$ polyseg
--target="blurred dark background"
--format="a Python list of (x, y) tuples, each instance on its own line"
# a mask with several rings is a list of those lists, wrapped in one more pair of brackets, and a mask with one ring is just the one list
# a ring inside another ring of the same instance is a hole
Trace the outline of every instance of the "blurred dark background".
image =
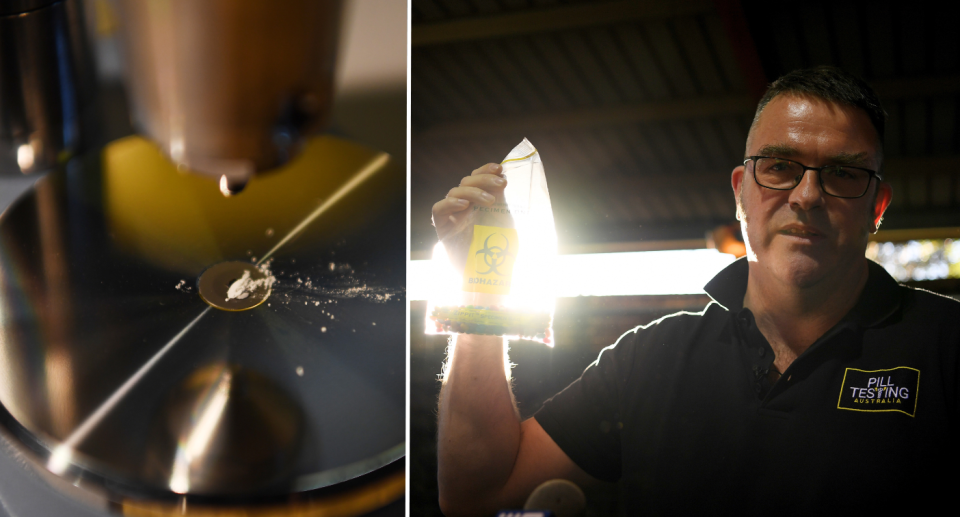
[[(632, 251), (707, 247), (709, 232), (736, 221), (729, 172), (742, 161), (747, 130), (757, 102), (768, 83), (792, 69), (822, 64), (837, 65), (866, 78), (880, 94), (887, 112), (885, 179), (894, 186), (894, 197), (878, 239), (890, 241), (960, 237), (960, 50), (952, 17), (924, 2), (849, 2), (765, 3), (749, 1), (412, 0), (411, 67), (411, 258), (427, 259), (436, 240), (430, 220), (430, 206), (480, 164), (499, 161), (525, 136), (541, 151), (551, 193), (561, 253)], [(564, 298), (558, 301), (555, 322), (558, 346), (554, 349), (522, 342), (511, 345), (517, 398), (524, 416), (531, 415), (544, 400), (578, 376), (600, 350), (626, 330), (678, 310), (701, 310), (708, 300), (705, 295)], [(422, 334), (425, 301), (411, 304), (411, 515), (437, 515), (435, 412), (446, 339)], [(616, 487), (603, 487), (588, 495), (590, 515), (604, 515), (616, 511)], [(950, 294), (960, 291), (954, 279), (919, 282), (924, 287)]]

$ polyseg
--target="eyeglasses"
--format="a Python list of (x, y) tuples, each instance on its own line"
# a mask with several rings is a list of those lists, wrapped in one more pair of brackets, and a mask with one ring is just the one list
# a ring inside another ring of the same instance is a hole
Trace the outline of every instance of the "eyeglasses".
[(743, 162), (745, 167), (750, 160), (754, 162), (754, 177), (757, 184), (766, 188), (777, 190), (791, 190), (798, 186), (807, 170), (813, 170), (818, 172), (820, 187), (825, 193), (835, 197), (844, 198), (859, 198), (866, 194), (873, 177), (881, 178), (876, 171), (857, 167), (848, 166), (830, 165), (819, 167), (809, 167), (794, 161), (781, 158), (761, 156), (750, 156)]

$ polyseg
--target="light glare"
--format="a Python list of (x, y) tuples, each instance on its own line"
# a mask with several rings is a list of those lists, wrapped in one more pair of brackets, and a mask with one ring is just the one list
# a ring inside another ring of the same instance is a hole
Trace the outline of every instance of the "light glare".
[(35, 161), (35, 153), (31, 144), (23, 144), (17, 147), (17, 159), (19, 167), (24, 172), (33, 168)]
[[(713, 249), (696, 249), (617, 253), (604, 253), (557, 256), (554, 277), (557, 297), (702, 294), (704, 285), (720, 271), (736, 259), (733, 255), (725, 254)], [(438, 256), (435, 251), (434, 260), (410, 261), (410, 300), (425, 300), (443, 296), (444, 287), (451, 285), (451, 272), (445, 256)]]

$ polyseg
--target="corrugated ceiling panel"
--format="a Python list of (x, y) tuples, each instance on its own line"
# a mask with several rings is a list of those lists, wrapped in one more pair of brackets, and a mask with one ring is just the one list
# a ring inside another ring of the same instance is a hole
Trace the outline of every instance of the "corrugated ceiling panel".
[(667, 129), (660, 123), (649, 123), (647, 124), (641, 124), (640, 130), (647, 138), (651, 145), (654, 155), (660, 158), (660, 162), (663, 166), (662, 170), (657, 172), (675, 172), (683, 168), (681, 153), (667, 133)]
[(627, 201), (634, 210), (636, 214), (636, 222), (647, 222), (658, 218), (654, 211), (648, 206), (642, 193), (635, 189), (629, 189), (625, 194)]
[(459, 47), (439, 47), (430, 51), (429, 60), (436, 65), (436, 70), (446, 79), (448, 88), (453, 88), (446, 94), (451, 97), (457, 96), (462, 98), (464, 103), (470, 106), (474, 111), (471, 116), (487, 117), (499, 114), (502, 110), (499, 105), (503, 103), (493, 97), (490, 92), (480, 85), (473, 66), (469, 66), (453, 54)]
[(903, 109), (904, 150), (906, 154), (917, 155), (925, 153), (925, 146), (927, 139), (927, 122), (926, 103), (921, 99), (911, 99), (904, 102)]
[(540, 111), (545, 109), (547, 101), (531, 78), (532, 72), (519, 64), (515, 56), (511, 55), (499, 40), (479, 42), (476, 47), (495, 71), (489, 79), (499, 85), (498, 87), (508, 91), (502, 94), (517, 99), (520, 111)]
[(742, 72), (734, 54), (733, 50), (719, 16), (715, 15), (708, 15), (701, 18), (706, 29), (708, 46), (715, 54), (715, 58), (722, 73), (724, 82), (731, 91), (746, 91), (746, 86)]
[(506, 76), (498, 71), (495, 64), (491, 62), (481, 50), (480, 46), (475, 44), (459, 45), (454, 48), (455, 59), (462, 64), (461, 68), (470, 68), (470, 80), (492, 100), (496, 106), (495, 112), (515, 114), (523, 112), (527, 107), (522, 99), (526, 98), (514, 87), (516, 83), (512, 77)]
[(704, 192), (699, 189), (690, 188), (684, 192), (684, 196), (687, 202), (684, 204), (690, 208), (693, 216), (692, 218), (701, 219), (710, 219), (713, 214), (710, 205), (706, 200)]
[(618, 129), (622, 134), (624, 139), (630, 142), (630, 147), (638, 164), (639, 172), (646, 174), (665, 170), (665, 165), (658, 155), (654, 152), (651, 141), (643, 134), (638, 125), (630, 125)]
[(735, 157), (731, 157), (730, 153), (725, 149), (721, 139), (712, 121), (704, 119), (689, 121), (689, 123), (698, 141), (709, 160), (703, 169), (712, 168), (722, 169), (732, 163), (736, 164)]
[(827, 20), (823, 5), (809, 3), (804, 5), (800, 10), (800, 30), (795, 32), (803, 42), (806, 50), (806, 61), (830, 65), (837, 65), (834, 55), (832, 38), (827, 26)]
[(774, 32), (774, 42), (780, 58), (782, 67), (785, 69), (790, 70), (802, 67), (804, 62), (802, 54), (801, 45), (796, 33), (788, 22), (778, 26)]
[(909, 206), (922, 206), (927, 203), (928, 185), (925, 177), (920, 174), (915, 174), (907, 177), (905, 181), (907, 193), (906, 194), (907, 202)]
[(501, 12), (500, 6), (497, 0), (470, 0), (470, 2), (478, 14), (487, 15), (493, 14)]
[(667, 207), (670, 212), (667, 218), (669, 220), (689, 220), (693, 219), (693, 212), (690, 206), (685, 195), (681, 195), (673, 191), (666, 191), (659, 194), (664, 200)]
[(717, 118), (716, 122), (718, 126), (718, 130), (727, 148), (738, 165), (741, 161), (745, 150), (745, 144), (749, 123), (744, 121), (738, 121), (736, 116), (730, 115)]
[(677, 150), (675, 170), (682, 174), (694, 170), (702, 170), (711, 166), (710, 161), (703, 151), (703, 147), (696, 142), (696, 138), (687, 120), (673, 120), (660, 123), (665, 130), (665, 134)]
[(867, 35), (869, 63), (869, 76), (878, 79), (893, 77), (896, 73), (894, 40), (891, 36), (895, 30), (889, 4), (879, 3), (874, 8), (866, 10), (866, 25), (864, 29)]
[(587, 86), (582, 77), (574, 67), (568, 56), (563, 50), (557, 37), (551, 34), (542, 34), (529, 37), (531, 43), (541, 58), (545, 67), (551, 74), (554, 81), (553, 87), (565, 92), (567, 98), (572, 100), (571, 104), (578, 107), (589, 106), (594, 106), (598, 104), (595, 94)]
[(735, 199), (733, 191), (731, 187), (725, 188), (712, 188), (708, 190), (710, 192), (712, 205), (714, 209), (716, 219), (730, 218), (731, 220), (735, 219), (736, 207)]
[(663, 68), (670, 84), (672, 93), (677, 97), (689, 97), (698, 94), (698, 88), (685, 64), (675, 37), (665, 21), (658, 20), (647, 22), (642, 24), (643, 29), (648, 38), (649, 44), (653, 49), (654, 55), (658, 57), (658, 62)]
[(433, 90), (434, 100), (430, 103), (435, 105), (439, 103), (442, 108), (435, 110), (437, 118), (443, 120), (459, 118), (472, 118), (477, 116), (478, 112), (477, 107), (469, 102), (448, 77), (442, 68), (438, 66), (433, 57), (434, 52), (426, 51), (416, 62), (414, 77), (419, 79), (419, 87), (429, 86)]
[(673, 20), (673, 25), (682, 54), (685, 58), (683, 63), (688, 63), (692, 74), (700, 88), (700, 93), (718, 93), (728, 90), (728, 86), (724, 82), (719, 70), (719, 65), (714, 58), (707, 43), (706, 37), (698, 20), (692, 16)]
[(432, 67), (429, 63), (424, 63), (417, 58), (411, 72), (412, 95), (417, 102), (421, 102), (420, 107), (412, 111), (412, 122), (426, 124), (440, 120), (456, 117), (457, 113), (453, 109), (451, 102), (440, 89), (442, 83), (438, 85), (433, 76)]
[(656, 220), (661, 221), (671, 221), (675, 218), (673, 209), (669, 205), (668, 201), (664, 198), (660, 192), (655, 192), (648, 190), (644, 190), (642, 194), (645, 201), (645, 205), (654, 212)]
[(887, 113), (887, 119), (885, 129), (885, 139), (884, 146), (885, 156), (891, 158), (900, 157), (903, 153), (902, 137), (903, 133), (902, 128), (902, 116), (901, 103), (897, 101), (889, 101), (884, 103), (884, 108)]
[(954, 176), (947, 174), (932, 174), (930, 177), (931, 204), (938, 207), (945, 207), (950, 205), (953, 201), (953, 194), (951, 185)]
[(621, 103), (626, 97), (616, 91), (614, 76), (603, 64), (596, 52), (588, 45), (582, 32), (574, 32), (570, 31), (558, 36), (565, 50), (569, 55), (582, 77), (599, 100), (600, 105), (615, 105)]
[(624, 100), (628, 102), (639, 102), (647, 99), (636, 72), (628, 63), (627, 59), (609, 29), (593, 29), (586, 31), (586, 36), (590, 44), (595, 50), (597, 57), (609, 73), (611, 86), (615, 86)]
[(501, 4), (506, 8), (510, 10), (517, 10), (526, 9), (530, 7), (531, 3), (527, 0), (500, 0)]
[(412, 14), (414, 23), (422, 21), (425, 22), (436, 21), (445, 18), (445, 14), (443, 10), (435, 0), (417, 0), (411, 5)]
[(960, 38), (957, 37), (956, 18), (952, 16), (938, 16), (933, 19), (933, 27), (932, 31), (934, 56), (933, 61), (933, 68), (935, 72), (955, 71), (960, 65)]
[(863, 76), (865, 72), (861, 25), (862, 14), (851, 4), (838, 4), (831, 11), (830, 19), (837, 46), (838, 65), (855, 74)]
[(953, 154), (958, 152), (957, 141), (957, 134), (958, 104), (955, 96), (941, 96), (932, 100), (932, 133), (931, 137), (932, 143), (932, 153), (940, 155)]
[(540, 56), (535, 53), (530, 43), (526, 38), (511, 38), (503, 42), (510, 56), (515, 57), (521, 69), (525, 70), (529, 79), (536, 85), (549, 108), (567, 108), (574, 104), (568, 96), (559, 87)]
[(617, 38), (625, 52), (628, 61), (637, 71), (640, 83), (651, 100), (662, 100), (672, 97), (670, 86), (662, 67), (657, 63), (657, 59), (646, 42), (637, 23), (628, 25), (618, 26), (613, 29)]
[(475, 8), (470, 3), (465, 0), (438, 0), (448, 14), (450, 18), (457, 18), (475, 14)]

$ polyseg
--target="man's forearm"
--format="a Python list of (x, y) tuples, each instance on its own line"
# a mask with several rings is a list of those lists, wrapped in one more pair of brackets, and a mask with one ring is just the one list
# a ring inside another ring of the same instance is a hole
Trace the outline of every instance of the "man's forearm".
[(458, 335), (451, 352), (439, 403), (438, 442), (438, 472), (441, 506), (447, 515), (476, 512), (490, 514), (501, 502), (497, 497), (507, 481), (515, 464), (520, 443), (520, 423), (505, 367), (507, 363), (503, 338), (477, 335)]

